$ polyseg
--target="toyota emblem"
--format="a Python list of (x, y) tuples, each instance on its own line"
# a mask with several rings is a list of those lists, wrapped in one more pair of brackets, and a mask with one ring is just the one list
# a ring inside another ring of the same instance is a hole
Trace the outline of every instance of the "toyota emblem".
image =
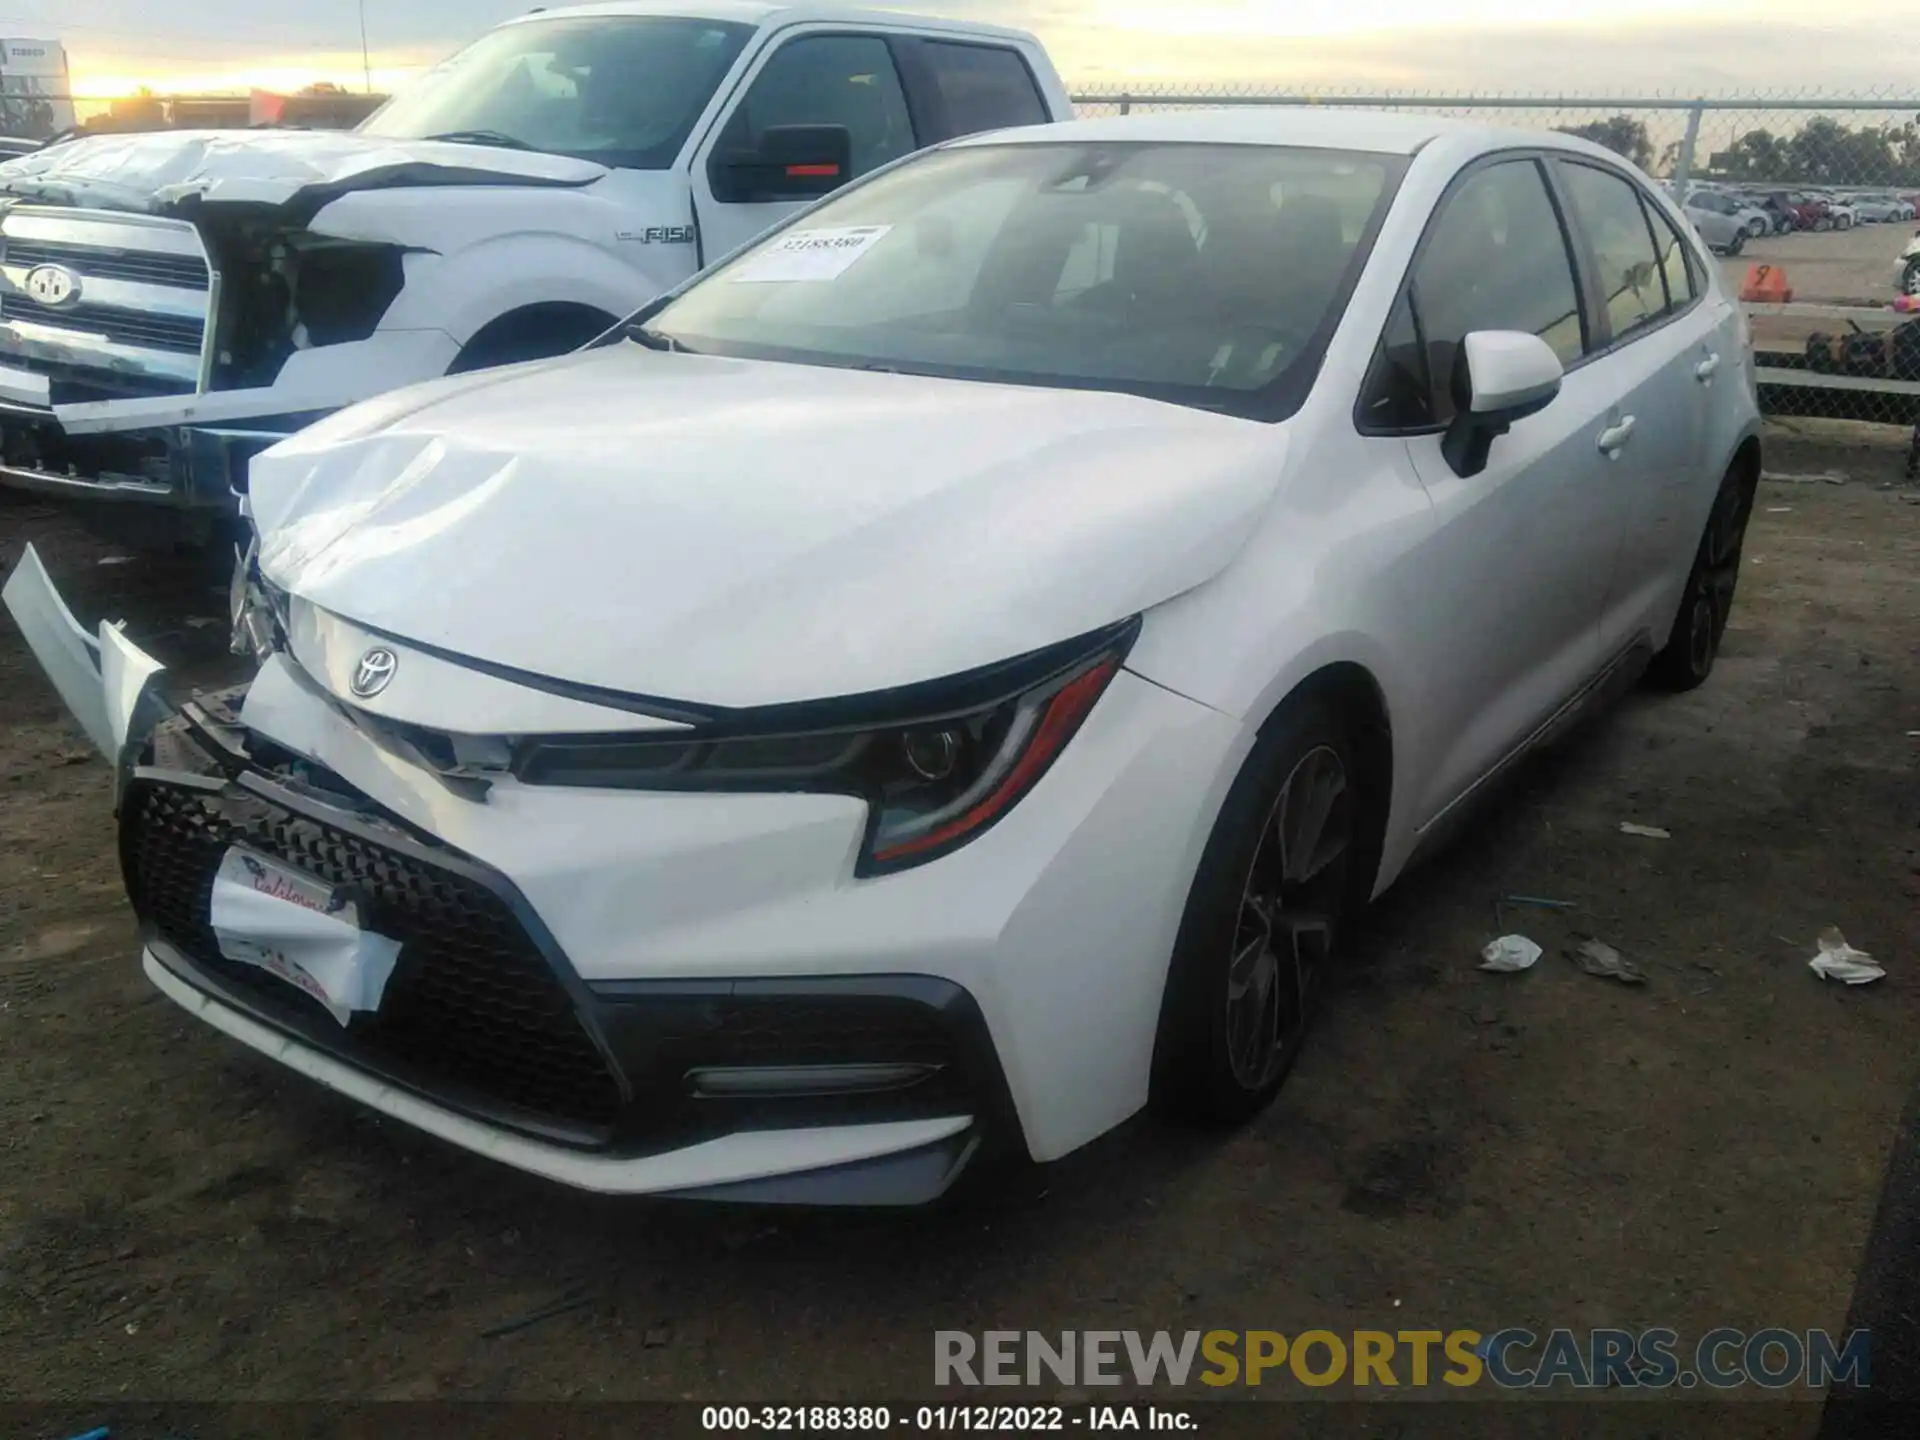
[(43, 264), (28, 270), (24, 278), (23, 289), (28, 298), (43, 307), (58, 308), (77, 303), (81, 289), (80, 279), (71, 271), (59, 265)]
[(382, 692), (389, 684), (397, 668), (397, 658), (391, 650), (384, 647), (374, 647), (365, 652), (359, 660), (350, 682), (350, 689), (354, 696), (364, 699), (372, 698)]

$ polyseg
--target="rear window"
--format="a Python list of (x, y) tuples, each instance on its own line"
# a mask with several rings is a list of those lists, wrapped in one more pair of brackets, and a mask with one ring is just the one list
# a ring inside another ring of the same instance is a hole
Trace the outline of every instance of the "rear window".
[(1004, 127), (1045, 123), (1051, 118), (1028, 66), (1020, 55), (1010, 49), (928, 40), (922, 48), (945, 108), (951, 136), (956, 137)]

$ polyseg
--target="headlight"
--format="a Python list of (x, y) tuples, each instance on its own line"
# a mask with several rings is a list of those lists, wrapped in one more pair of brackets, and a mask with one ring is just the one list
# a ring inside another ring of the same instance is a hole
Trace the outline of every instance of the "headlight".
[(529, 739), (516, 746), (513, 771), (524, 783), (684, 791), (818, 792), (856, 794), (869, 802), (869, 821), (856, 874), (868, 876), (909, 868), (953, 851), (988, 829), (1032, 789), (1073, 736), (1121, 666), (1138, 629), (1137, 620), (1000, 665), (942, 681), (864, 697), (729, 714), (667, 738), (590, 737)]

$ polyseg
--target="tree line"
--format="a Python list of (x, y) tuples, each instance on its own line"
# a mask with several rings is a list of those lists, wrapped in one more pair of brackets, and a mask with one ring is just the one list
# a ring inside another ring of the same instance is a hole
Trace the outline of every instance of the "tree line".
[[(1850, 126), (1829, 116), (1814, 115), (1792, 134), (1759, 127), (1744, 132), (1724, 149), (1712, 149), (1703, 141), (1697, 146), (1692, 174), (1697, 177), (1759, 183), (1776, 182), (1810, 185), (1879, 186), (1920, 189), (1920, 116), (1899, 124)], [(1557, 129), (1602, 145), (1645, 169), (1671, 173), (1678, 163), (1680, 142), (1669, 143), (1657, 153), (1645, 122), (1624, 113), (1601, 120)]]

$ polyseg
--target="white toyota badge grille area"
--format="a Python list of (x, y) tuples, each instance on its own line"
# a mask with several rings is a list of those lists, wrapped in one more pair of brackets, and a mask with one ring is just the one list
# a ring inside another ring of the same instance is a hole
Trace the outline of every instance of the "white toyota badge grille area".
[(217, 305), (218, 281), (197, 230), (187, 222), (154, 217), (24, 205), (0, 213), (0, 362), (49, 376), (55, 403), (192, 392), (203, 387), (209, 326)]

